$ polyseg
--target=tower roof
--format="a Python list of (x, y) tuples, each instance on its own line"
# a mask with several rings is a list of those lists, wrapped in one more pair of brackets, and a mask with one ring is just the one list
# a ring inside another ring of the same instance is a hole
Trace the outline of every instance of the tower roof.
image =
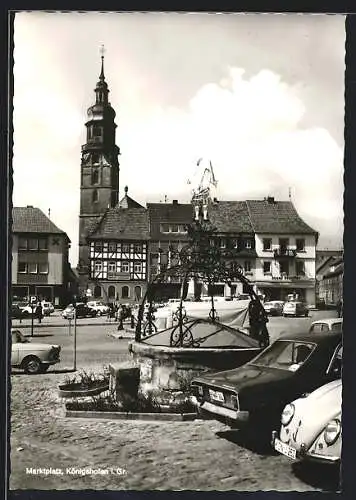
[(135, 200), (128, 196), (128, 188), (129, 187), (125, 186), (124, 191), (125, 191), (125, 195), (124, 196), (119, 202), (119, 207), (123, 209), (138, 208), (145, 208), (137, 202)]

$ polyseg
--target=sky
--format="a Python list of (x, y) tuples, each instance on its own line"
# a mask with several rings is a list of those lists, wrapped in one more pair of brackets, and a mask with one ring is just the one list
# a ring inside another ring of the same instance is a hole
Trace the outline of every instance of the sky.
[[(95, 102), (94, 89), (100, 73), (100, 46), (105, 45), (105, 74), (110, 90), (109, 99), (117, 114), (116, 142), (120, 149), (120, 197), (124, 196), (124, 187), (128, 185), (128, 194), (142, 204), (177, 199), (181, 202), (190, 202), (192, 189), (198, 185), (202, 168), (211, 160), (218, 184), (213, 194), (221, 200), (261, 199), (272, 195), (278, 200), (288, 200), (289, 192), (297, 210), (305, 221), (320, 233), (319, 248), (341, 248), (343, 232), (344, 73), (345, 41), (345, 17), (341, 15), (307, 14), (123, 13), (37, 12), (17, 12), (14, 27), (14, 140), (13, 157), (14, 179), (13, 204), (17, 206), (33, 205), (50, 214), (53, 222), (68, 234), (71, 241), (70, 259), (73, 266), (77, 266), (79, 214), (81, 145), (85, 143), (85, 125), (87, 108)], [(198, 169), (198, 158), (205, 158)]]

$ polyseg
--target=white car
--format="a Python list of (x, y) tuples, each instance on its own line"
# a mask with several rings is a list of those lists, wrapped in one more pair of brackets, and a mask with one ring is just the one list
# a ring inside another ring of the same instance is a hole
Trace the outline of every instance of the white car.
[(60, 355), (61, 347), (58, 345), (54, 345), (32, 342), (23, 336), (23, 334), (18, 330), (12, 330), (11, 333), (12, 346), (11, 355), (11, 366), (22, 369), (28, 374), (34, 374), (46, 372), (49, 366), (60, 362)]
[(329, 318), (327, 319), (323, 319), (317, 320), (311, 323), (310, 329), (309, 331), (310, 333), (325, 332), (323, 331), (330, 332), (342, 332), (343, 326), (343, 318)]
[(87, 302), (87, 306), (92, 309), (95, 310), (98, 316), (102, 315), (107, 314), (110, 310), (109, 306), (106, 305), (101, 302), (97, 301), (89, 301), (91, 302)]
[(53, 304), (49, 302), (44, 301), (41, 303), (43, 315), (48, 316), (54, 312), (54, 308)]

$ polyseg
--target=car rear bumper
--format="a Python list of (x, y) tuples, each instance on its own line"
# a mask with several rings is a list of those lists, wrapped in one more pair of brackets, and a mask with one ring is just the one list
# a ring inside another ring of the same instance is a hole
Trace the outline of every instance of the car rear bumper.
[(223, 420), (234, 425), (243, 425), (247, 423), (249, 419), (249, 412), (245, 411), (235, 410), (221, 406), (219, 406), (207, 401), (206, 401), (202, 403), (201, 402), (200, 407), (204, 412), (208, 412), (210, 415), (214, 416), (219, 420)]

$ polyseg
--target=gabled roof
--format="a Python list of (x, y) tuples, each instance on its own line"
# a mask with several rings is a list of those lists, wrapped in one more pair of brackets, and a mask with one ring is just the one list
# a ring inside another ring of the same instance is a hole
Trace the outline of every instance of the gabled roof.
[(253, 229), (245, 201), (217, 201), (208, 206), (208, 215), (211, 222), (216, 229), (220, 233), (234, 232), (239, 233), (244, 232), (249, 233), (253, 233)]
[(192, 204), (186, 204), (178, 203), (172, 202), (174, 203), (147, 203), (147, 208), (149, 215), (150, 221), (154, 223), (163, 222), (190, 223), (193, 218), (193, 208)]
[(145, 240), (149, 239), (149, 233), (148, 214), (146, 209), (142, 207), (140, 208), (135, 207), (126, 209), (119, 206), (114, 207), (116, 208), (108, 209), (95, 229), (88, 237), (88, 239), (108, 239), (119, 240), (123, 239), (132, 240)]
[(39, 208), (29, 206), (25, 207), (12, 207), (12, 233), (37, 233), (60, 234), (66, 234), (63, 230), (59, 229)]
[(246, 202), (253, 230), (257, 233), (302, 234), (312, 234), (316, 235), (319, 234), (302, 220), (291, 201), (275, 201), (274, 198), (268, 198), (263, 200), (247, 200)]
[(124, 197), (120, 200), (119, 205), (120, 207), (125, 209), (132, 208), (145, 208), (129, 196), (127, 195), (128, 189), (129, 188), (125, 187), (125, 193)]

